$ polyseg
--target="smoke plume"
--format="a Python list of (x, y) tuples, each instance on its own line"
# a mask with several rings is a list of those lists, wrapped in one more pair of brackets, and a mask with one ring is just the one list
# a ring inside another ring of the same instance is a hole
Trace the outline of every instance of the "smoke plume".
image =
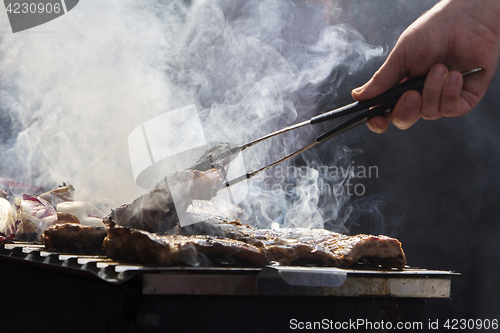
[[(75, 185), (77, 200), (107, 201), (110, 209), (131, 201), (145, 190), (136, 187), (132, 174), (126, 139), (135, 127), (168, 111), (194, 104), (202, 120), (207, 141), (240, 144), (317, 114), (318, 101), (325, 92), (324, 83), (329, 78), (328, 93), (334, 94), (346, 75), (356, 73), (369, 59), (383, 55), (383, 49), (368, 44), (360, 33), (340, 19), (344, 15), (343, 8), (334, 2), (272, 1), (190, 1), (85, 0), (63, 17), (25, 32), (15, 34), (3, 33), (0, 38), (0, 112), (2, 132), (0, 139), (2, 177), (49, 189), (63, 182)], [(349, 210), (341, 211), (349, 201), (348, 195), (324, 190), (351, 180), (354, 173), (335, 175), (325, 171), (320, 155), (312, 151), (298, 164), (293, 161), (248, 182), (248, 195), (242, 205), (245, 220), (261, 227), (269, 227), (274, 223), (284, 226), (322, 227), (326, 221), (334, 221), (337, 228), (342, 229)], [(308, 143), (318, 132), (311, 128), (260, 144), (244, 152), (245, 165), (250, 170), (260, 167)], [(349, 166), (355, 150), (340, 145), (329, 148), (337, 164)], [(0, 31), (9, 31), (5, 12), (0, 12)], [(339, 71), (332, 80), (331, 74), (341, 67), (344, 71)]]

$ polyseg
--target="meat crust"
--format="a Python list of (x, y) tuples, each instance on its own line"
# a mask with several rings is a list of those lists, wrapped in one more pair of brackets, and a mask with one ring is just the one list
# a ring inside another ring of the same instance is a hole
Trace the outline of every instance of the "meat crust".
[(202, 222), (182, 228), (182, 235), (160, 236), (149, 232), (111, 225), (109, 229), (91, 227), (73, 223), (59, 224), (49, 227), (42, 235), (41, 240), (48, 250), (90, 254), (102, 253), (103, 240), (105, 254), (112, 259), (146, 265), (165, 266), (188, 265), (225, 265), (243, 267), (261, 267), (273, 262), (283, 265), (340, 267), (345, 268), (351, 267), (360, 262), (386, 269), (403, 269), (407, 262), (400, 242), (396, 239), (385, 236), (362, 235), (350, 236), (320, 229), (304, 229), (296, 228), (290, 229), (268, 230), (257, 229), (236, 221), (229, 221), (222, 219), (213, 219), (208, 222)]
[(350, 236), (321, 229), (294, 228), (290, 229), (264, 230), (254, 228), (236, 221), (226, 221), (222, 219), (212, 219), (208, 222), (201, 222), (181, 228), (183, 235), (204, 234), (219, 237), (235, 239), (257, 246), (272, 260), (282, 265), (306, 265), (340, 267), (350, 267), (361, 261), (375, 267), (403, 269), (406, 263), (406, 258), (400, 242), (396, 239), (385, 236), (361, 235)]
[[(206, 171), (188, 170), (180, 171), (173, 174), (158, 183), (153, 190), (139, 197), (129, 204), (122, 205), (111, 213), (107, 219), (115, 222), (119, 225), (156, 233), (178, 233), (179, 221), (177, 210), (185, 212), (194, 199), (209, 199), (216, 195), (222, 180), (218, 170), (212, 169)], [(185, 188), (186, 193), (178, 194), (184, 198), (174, 203), (174, 201), (169, 184), (173, 183), (182, 183), (186, 185)]]
[(110, 228), (109, 233), (104, 242), (104, 246), (107, 256), (113, 259), (148, 265), (162, 266), (191, 265), (201, 262), (206, 258), (213, 264), (246, 267), (262, 267), (269, 263), (268, 258), (255, 246), (231, 239), (221, 239), (208, 236), (187, 236), (177, 235), (159, 236), (148, 232), (115, 226)]
[(92, 227), (74, 223), (65, 223), (63, 224), (56, 224), (49, 227), (42, 233), (40, 240), (48, 251), (52, 251), (69, 253), (88, 254), (103, 254), (103, 241), (107, 234), (107, 228)]

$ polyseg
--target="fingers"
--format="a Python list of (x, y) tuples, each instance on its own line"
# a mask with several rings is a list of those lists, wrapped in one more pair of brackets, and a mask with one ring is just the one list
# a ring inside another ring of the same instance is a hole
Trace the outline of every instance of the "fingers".
[(415, 91), (407, 91), (400, 99), (394, 108), (390, 117), (373, 117), (368, 123), (368, 128), (376, 133), (382, 133), (387, 130), (390, 120), (398, 128), (402, 130), (407, 129), (416, 123), (420, 118), (420, 110), (422, 102), (422, 99), (419, 93)]
[(463, 78), (461, 74), (457, 71), (453, 71), (449, 73), (449, 74), (446, 82), (443, 89), (441, 103), (441, 115), (449, 117), (462, 115), (467, 112), (469, 108), (466, 105), (466, 103), (462, 103), (461, 93), (463, 84)]
[(435, 64), (432, 68), (427, 76), (422, 94), (422, 108), (421, 110), (422, 118), (429, 120), (434, 120), (444, 116), (456, 116), (467, 112), (462, 110), (463, 109), (460, 95), (462, 90), (463, 80), (461, 73), (457, 71), (450, 71), (442, 64)]
[(392, 73), (386, 72), (383, 65), (372, 77), (369, 81), (362, 86), (355, 89), (351, 92), (352, 97), (356, 100), (364, 100), (372, 98), (377, 96), (381, 94), (399, 83), (404, 77), (404, 75), (401, 77)]
[(391, 117), (378, 117), (371, 119), (368, 123), (369, 129), (377, 133), (382, 133), (387, 130), (390, 120), (398, 128), (403, 130), (407, 129), (416, 123), (420, 117), (430, 120), (434, 120), (444, 116), (449, 117), (462, 115), (470, 110), (470, 106), (462, 96), (463, 78), (460, 72), (456, 71), (450, 71), (442, 64), (436, 64), (431, 69), (427, 76), (421, 96), (417, 91), (409, 91), (404, 94), (393, 109)]
[(420, 112), (422, 101), (422, 99), (419, 93), (415, 91), (408, 91), (402, 96), (396, 105), (392, 112), (392, 123), (398, 128), (402, 130), (407, 129), (413, 125), (419, 120), (420, 116)]
[(385, 116), (378, 116), (373, 118), (369, 120), (367, 124), (369, 129), (374, 132), (379, 134), (384, 132), (388, 129), (390, 121), (390, 114), (389, 114)]
[(386, 61), (372, 77), (371, 79), (362, 86), (351, 91), (352, 97), (356, 100), (364, 100), (376, 97), (399, 83), (404, 79), (406, 75), (404, 70), (404, 66), (401, 66), (401, 52), (396, 52), (395, 48)]
[(422, 118), (429, 120), (434, 120), (442, 117), (440, 110), (441, 101), (441, 97), (447, 78), (448, 74), (448, 70), (446, 66), (442, 64), (435, 64), (431, 69), (429, 73), (426, 78), (422, 94)]

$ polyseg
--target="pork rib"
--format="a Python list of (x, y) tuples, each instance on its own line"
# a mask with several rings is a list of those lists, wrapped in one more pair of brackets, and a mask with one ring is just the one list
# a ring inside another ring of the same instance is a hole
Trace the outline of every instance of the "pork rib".
[(111, 227), (104, 243), (104, 248), (108, 257), (118, 260), (148, 265), (163, 266), (188, 265), (198, 265), (204, 258), (208, 258), (211, 264), (245, 267), (261, 267), (266, 265), (270, 262), (265, 255), (255, 246), (242, 242), (230, 239), (221, 239), (208, 236), (190, 236), (174, 235), (160, 236), (144, 231), (110, 225)]
[(107, 234), (107, 228), (101, 227), (93, 227), (75, 223), (64, 223), (50, 226), (42, 233), (40, 240), (48, 251), (53, 251), (69, 253), (88, 254), (103, 254), (103, 241)]
[(287, 239), (295, 239), (302, 242), (322, 248), (330, 252), (333, 256), (339, 260), (339, 267), (349, 267), (361, 261), (363, 261), (372, 266), (380, 266), (387, 269), (392, 268), (402, 269), (406, 264), (406, 258), (399, 240), (386, 236), (378, 236), (363, 234), (351, 236), (322, 229), (295, 228), (289, 229), (288, 228), (275, 230), (274, 233), (278, 233)]
[[(211, 169), (206, 171), (188, 170), (180, 171), (166, 178), (160, 182), (149, 192), (135, 199), (132, 203), (123, 205), (112, 212), (107, 219), (108, 223), (111, 220), (122, 226), (125, 226), (150, 232), (163, 233), (178, 233), (179, 221), (177, 210), (181, 210), (186, 211), (193, 199), (205, 199), (213, 197), (219, 188), (222, 181), (220, 174), (216, 169)], [(186, 199), (179, 202), (174, 202), (171, 190), (169, 186), (170, 182), (186, 183), (186, 193), (181, 194)]]
[(403, 269), (406, 263), (406, 258), (400, 242), (396, 239), (385, 236), (362, 235), (349, 236), (321, 229), (294, 228), (290, 229), (264, 230), (254, 228), (236, 221), (227, 221), (223, 219), (212, 219), (207, 222), (200, 222), (182, 228), (182, 235), (204, 234), (218, 237), (234, 239), (248, 243), (258, 247), (272, 260), (282, 265), (306, 265), (340, 267), (350, 267), (361, 261), (375, 267)]

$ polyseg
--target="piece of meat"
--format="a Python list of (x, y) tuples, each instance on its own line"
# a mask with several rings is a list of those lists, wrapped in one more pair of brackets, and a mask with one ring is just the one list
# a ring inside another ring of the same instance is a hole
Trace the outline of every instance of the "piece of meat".
[(175, 228), (179, 223), (179, 221), (174, 203), (170, 191), (167, 189), (155, 189), (135, 199), (132, 203), (123, 205), (112, 211), (110, 215), (105, 219), (105, 223), (109, 223), (112, 219), (119, 225), (152, 232), (164, 233)]
[(186, 235), (201, 234), (240, 240), (258, 247), (272, 260), (282, 265), (306, 265), (344, 267), (350, 267), (360, 262), (365, 262), (371, 266), (380, 267), (387, 269), (393, 268), (402, 269), (407, 262), (400, 242), (396, 239), (385, 236), (362, 235), (350, 236), (321, 229), (294, 228), (288, 229), (266, 230), (254, 228), (236, 221), (212, 218), (209, 222), (200, 222), (182, 228), (182, 234)]
[(402, 270), (406, 264), (406, 258), (400, 242), (396, 239), (390, 237), (379, 235), (379, 236), (361, 234), (353, 236), (341, 235), (344, 237), (338, 237), (325, 240), (321, 242), (314, 242), (330, 251), (337, 257), (340, 258), (340, 267), (348, 267), (361, 261), (364, 260), (370, 265), (375, 267), (380, 266), (385, 269), (396, 268)]
[[(177, 214), (177, 210), (181, 210), (185, 212), (194, 199), (208, 199), (214, 196), (219, 188), (222, 181), (219, 172), (215, 169), (211, 169), (206, 171), (187, 170), (178, 172), (167, 177), (156, 185), (154, 189), (136, 199), (130, 204), (123, 205), (115, 210), (108, 216), (107, 221), (113, 220), (119, 225), (156, 233), (177, 233), (179, 226), (179, 219)], [(176, 188), (175, 201), (170, 186), (182, 185)]]
[(192, 169), (195, 169), (201, 171), (205, 171), (211, 169), (216, 169), (219, 173), (223, 173), (226, 171), (227, 167), (232, 160), (236, 155), (231, 153), (231, 148), (233, 148), (231, 144), (227, 142), (222, 142), (215, 145), (206, 151), (203, 155), (196, 163)]
[(339, 267), (338, 260), (329, 253), (329, 252), (317, 247), (307, 244), (295, 241), (287, 241), (283, 244), (275, 244), (271, 242), (266, 242), (262, 250), (268, 257), (272, 261), (284, 266), (314, 266)]
[(261, 249), (271, 261), (284, 265), (290, 266), (294, 265), (301, 266), (327, 266), (334, 267), (338, 266), (338, 260), (329, 252), (318, 246), (305, 243), (295, 239), (288, 239), (277, 233), (272, 230), (266, 230), (254, 228), (237, 221), (228, 221), (222, 218), (218, 218), (212, 217), (207, 221), (196, 223), (188, 226), (182, 227), (181, 232), (184, 235), (210, 235), (216, 237), (233, 239), (253, 245)]
[(148, 232), (111, 225), (109, 233), (104, 242), (104, 247), (107, 255), (112, 259), (146, 265), (164, 266), (185, 265), (199, 265), (205, 257), (214, 265), (224, 265), (244, 267), (262, 267), (269, 263), (267, 257), (257, 248), (251, 245), (231, 239), (220, 239), (207, 236), (187, 236), (177, 235), (159, 236)]
[(396, 239), (385, 236), (362, 235), (350, 236), (332, 232), (327, 230), (298, 228), (271, 230), (257, 229), (236, 221), (228, 221), (221, 218), (213, 218), (208, 222), (201, 222), (181, 228), (183, 235), (175, 235), (161, 236), (143, 231), (116, 226), (112, 223), (107, 237), (108, 230), (104, 228), (97, 228), (70, 223), (54, 225), (46, 229), (41, 238), (48, 250), (89, 254), (100, 253), (104, 239), (105, 252), (110, 258), (145, 265), (162, 265), (166, 266), (181, 265), (222, 265), (256, 267), (262, 267), (271, 261), (285, 266), (320, 266), (349, 268), (361, 261), (376, 267), (402, 269), (407, 262), (400, 242)]
[(106, 219), (105, 223), (112, 221), (119, 225), (161, 234), (174, 234), (179, 232), (180, 225), (177, 211), (185, 213), (194, 200), (209, 200), (215, 196), (222, 185), (231, 157), (219, 158), (220, 153), (228, 151), (230, 147), (230, 143), (220, 143), (206, 151), (195, 164), (203, 167), (200, 171), (193, 167), (189, 169), (175, 172), (166, 176), (149, 192), (136, 199), (131, 203), (123, 205), (113, 211)]
[(78, 217), (74, 216), (75, 215), (69, 213), (65, 213), (57, 212), (57, 222), (58, 224), (67, 223), (71, 223), (80, 224)]
[(377, 236), (362, 234), (351, 236), (322, 229), (292, 228), (288, 229), (286, 228), (273, 231), (288, 239), (292, 238), (308, 244), (320, 247), (332, 253), (339, 262), (339, 267), (349, 267), (359, 262), (364, 261), (371, 266), (377, 267), (380, 266), (386, 269), (392, 268), (403, 269), (406, 264), (406, 258), (401, 244), (397, 239), (381, 235)]
[(99, 228), (73, 223), (65, 223), (63, 224), (56, 224), (48, 227), (41, 235), (40, 240), (48, 251), (52, 251), (69, 253), (88, 254), (103, 254), (103, 242), (108, 232), (107, 228)]

